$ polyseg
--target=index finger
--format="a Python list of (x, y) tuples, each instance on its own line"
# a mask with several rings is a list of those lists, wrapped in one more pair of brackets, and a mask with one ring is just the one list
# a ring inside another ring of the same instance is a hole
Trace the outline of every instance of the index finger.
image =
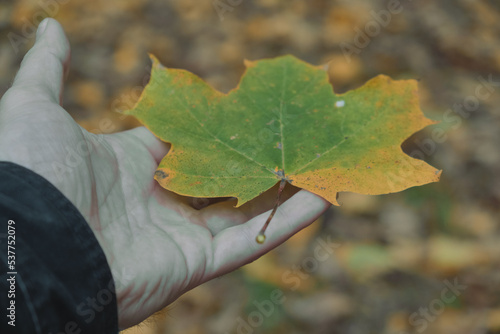
[(330, 207), (330, 203), (322, 198), (305, 190), (301, 190), (286, 202), (280, 205), (269, 226), (266, 232), (266, 241), (262, 244), (257, 243), (255, 239), (269, 215), (271, 211), (268, 211), (254, 218), (243, 224), (228, 228), (217, 234), (214, 238), (214, 249), (211, 278), (231, 271), (256, 259), (282, 243), (302, 229), (308, 226), (313, 222)]

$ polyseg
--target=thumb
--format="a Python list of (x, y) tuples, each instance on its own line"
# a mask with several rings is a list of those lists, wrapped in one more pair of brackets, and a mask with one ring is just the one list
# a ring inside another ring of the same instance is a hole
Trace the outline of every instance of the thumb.
[(35, 102), (44, 102), (48, 101), (59, 104), (61, 99), (65, 69), (70, 57), (70, 47), (68, 41), (60, 24), (56, 20), (49, 18), (45, 18), (39, 25), (36, 36), (36, 42), (23, 59), (20, 69), (11, 88), (15, 93), (13, 97), (18, 102), (14, 104)]

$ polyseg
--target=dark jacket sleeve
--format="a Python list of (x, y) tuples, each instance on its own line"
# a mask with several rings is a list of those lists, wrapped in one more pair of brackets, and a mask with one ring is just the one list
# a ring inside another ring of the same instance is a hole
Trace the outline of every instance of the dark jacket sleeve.
[(89, 226), (83, 217), (69, 200), (44, 178), (25, 168), (9, 162), (0, 162), (0, 246), (1, 304), (0, 333), (80, 334), (118, 333), (117, 306), (114, 285), (110, 269), (102, 249)]

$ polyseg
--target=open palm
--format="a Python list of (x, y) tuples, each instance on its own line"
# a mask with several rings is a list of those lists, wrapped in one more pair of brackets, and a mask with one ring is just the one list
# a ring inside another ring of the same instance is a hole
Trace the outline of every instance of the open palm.
[(235, 201), (231, 200), (209, 205), (201, 209), (193, 207), (192, 200), (162, 189), (153, 178), (158, 163), (168, 151), (168, 146), (142, 127), (110, 135), (96, 135), (81, 128), (60, 105), (65, 64), (69, 61), (69, 46), (61, 27), (55, 20), (48, 19), (45, 29), (39, 28), (36, 45), (28, 52), (12, 87), (3, 97), (0, 103), (0, 160), (10, 161), (31, 169), (51, 182), (75, 205), (90, 225), (105, 253), (116, 284), (120, 328), (125, 328), (138, 323), (173, 301), (186, 291), (206, 281), (235, 269), (259, 257), (314, 221), (329, 205), (326, 201), (306, 191), (300, 191), (281, 206), (268, 230), (266, 242), (262, 245), (255, 243), (255, 237), (269, 214), (264, 212), (274, 200), (267, 201), (268, 205), (246, 205), (239, 209), (234, 208)]

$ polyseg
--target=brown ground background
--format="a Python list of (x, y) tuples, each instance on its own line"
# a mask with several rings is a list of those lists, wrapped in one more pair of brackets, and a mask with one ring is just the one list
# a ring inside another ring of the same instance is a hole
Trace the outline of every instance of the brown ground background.
[[(433, 138), (432, 129), (422, 132), (407, 141), (406, 152), (421, 150), (430, 164), (444, 170), (441, 182), (386, 196), (364, 196), (341, 193), (342, 207), (334, 207), (320, 220), (268, 255), (240, 270), (191, 291), (149, 322), (126, 332), (131, 333), (339, 333), (352, 334), (379, 333), (393, 334), (414, 333), (500, 333), (500, 84), (475, 92), (483, 77), (500, 83), (500, 3), (496, 1), (449, 0), (443, 1), (401, 0), (402, 12), (392, 14), (388, 24), (381, 26), (371, 13), (391, 8), (387, 1), (220, 0), (229, 8), (220, 18), (212, 0), (177, 0), (163, 1), (141, 0), (23, 0), (0, 3), (0, 96), (9, 86), (24, 54), (33, 43), (31, 26), (46, 16), (53, 16), (63, 24), (72, 46), (72, 61), (64, 97), (66, 109), (81, 125), (92, 131), (101, 132), (99, 121), (106, 118), (113, 121), (112, 132), (136, 126), (135, 120), (122, 117), (114, 111), (131, 107), (148, 78), (148, 52), (155, 54), (167, 66), (187, 69), (201, 76), (220, 90), (226, 91), (235, 86), (243, 70), (243, 58), (256, 59), (290, 53), (314, 64), (330, 63), (330, 76), (337, 93), (356, 87), (381, 72), (396, 78), (416, 78), (420, 80), (421, 107), (428, 116), (440, 120), (455, 104), (479, 102), (468, 113), (441, 123), (448, 131), (442, 142), (419, 148), (425, 138)], [(285, 302), (264, 315), (254, 303), (269, 300), (271, 291), (277, 288), (283, 291)], [(355, 44), (357, 33), (369, 29), (369, 43), (350, 57), (343, 56), (342, 43)], [(323, 262), (313, 256), (319, 241), (328, 238), (339, 245)], [(459, 295), (445, 303), (440, 294), (446, 287), (445, 279), (467, 287)], [(9, 40), (9, 32), (23, 37), (21, 44), (13, 45)], [(255, 326), (237, 329), (244, 321)], [(295, 268), (302, 268), (302, 274), (290, 272)]]

